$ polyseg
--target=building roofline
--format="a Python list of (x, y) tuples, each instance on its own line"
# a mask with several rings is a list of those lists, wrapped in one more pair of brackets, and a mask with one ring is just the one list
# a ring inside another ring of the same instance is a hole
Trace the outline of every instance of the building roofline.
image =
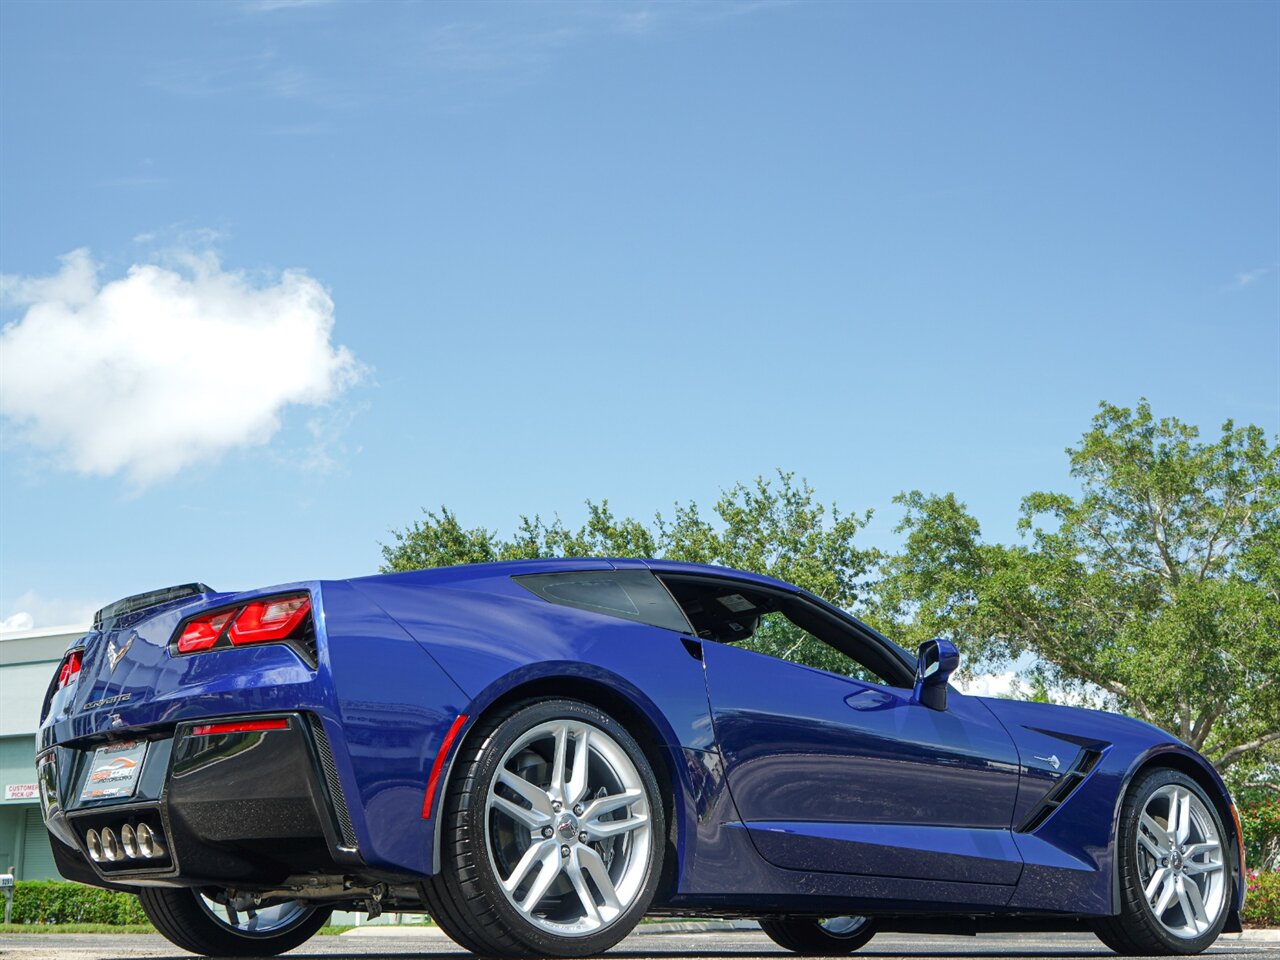
[(88, 633), (92, 628), (91, 624), (71, 624), (59, 626), (34, 628), (21, 630), (0, 630), (0, 642), (25, 639), (33, 639), (65, 635), (82, 635)]

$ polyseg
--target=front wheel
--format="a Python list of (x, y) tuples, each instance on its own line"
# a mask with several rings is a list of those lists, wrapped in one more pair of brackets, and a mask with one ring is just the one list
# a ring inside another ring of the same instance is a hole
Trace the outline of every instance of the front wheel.
[(519, 704), (481, 722), (464, 743), (444, 800), (440, 873), (428, 881), (428, 901), (437, 904), (442, 928), (467, 949), (488, 955), (594, 956), (619, 942), (645, 914), (660, 878), (666, 837), (664, 809), (657, 781), (642, 748), (619, 722), (595, 707), (572, 699)]
[(1200, 953), (1215, 941), (1224, 926), (1232, 884), (1229, 868), (1228, 847), (1222, 822), (1206, 794), (1193, 780), (1177, 771), (1161, 768), (1144, 775), (1131, 788), (1121, 809), (1116, 855), (1121, 899), (1121, 913), (1101, 920), (1095, 928), (1099, 938), (1118, 953), (1129, 955), (1186, 955)]
[(843, 916), (828, 918), (783, 918), (763, 919), (759, 921), (762, 930), (778, 945), (793, 952), (805, 955), (834, 956), (850, 954), (866, 944), (875, 934), (873, 920), (864, 916)]
[(138, 891), (139, 900), (147, 916), (160, 933), (177, 946), (194, 953), (225, 957), (258, 957), (273, 956), (295, 948), (311, 938), (328, 921), (332, 908), (311, 906), (291, 900), (261, 905), (237, 905), (220, 892), (180, 888), (145, 887)]

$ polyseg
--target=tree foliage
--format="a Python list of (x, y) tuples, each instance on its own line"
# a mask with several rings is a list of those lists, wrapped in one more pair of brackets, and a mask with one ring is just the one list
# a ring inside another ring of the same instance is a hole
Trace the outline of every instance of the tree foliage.
[(1210, 757), (1219, 768), (1262, 769), (1280, 742), (1280, 449), (1269, 444), (1261, 429), (1225, 424), (1217, 442), (1200, 441), (1197, 429), (1172, 418), (1156, 420), (1145, 400), (1133, 410), (1104, 403), (1079, 445), (1068, 449), (1071, 476), (1081, 484), (1078, 494), (1034, 493), (1024, 499), (1020, 524), (1025, 543), (1013, 546), (983, 542), (978, 522), (953, 495), (903, 494), (905, 549), (887, 563), (879, 594), (886, 614), (900, 621), (907, 636), (950, 634), (961, 642), (968, 658), (984, 664), (1005, 663), (1028, 653), (1037, 658), (1039, 678), (1051, 686), (1085, 692), (1100, 689), (1114, 705), (1169, 730)]

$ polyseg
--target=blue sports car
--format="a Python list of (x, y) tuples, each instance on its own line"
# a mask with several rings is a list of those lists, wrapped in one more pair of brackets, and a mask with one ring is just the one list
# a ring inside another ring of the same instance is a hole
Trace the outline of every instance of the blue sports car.
[[(961, 695), (947, 683), (959, 657), (947, 641), (928, 641), (913, 659), (883, 636), (816, 596), (770, 578), (715, 567), (643, 560), (553, 560), (476, 565), (223, 594), (197, 583), (127, 598), (101, 610), (90, 633), (69, 648), (44, 702), (37, 754), (43, 811), (60, 871), (69, 879), (136, 893), (154, 925), (180, 948), (211, 955), (269, 955), (299, 946), (334, 910), (427, 912), (456, 943), (482, 956), (591, 956), (615, 945), (645, 914), (753, 917), (778, 945), (802, 954), (850, 954), (879, 931), (1091, 930), (1121, 954), (1195, 954), (1241, 923), (1243, 852), (1233, 801), (1211, 764), (1159, 728), (1103, 712)], [(826, 672), (743, 648), (753, 635), (815, 638), (844, 660), (843, 672)]]

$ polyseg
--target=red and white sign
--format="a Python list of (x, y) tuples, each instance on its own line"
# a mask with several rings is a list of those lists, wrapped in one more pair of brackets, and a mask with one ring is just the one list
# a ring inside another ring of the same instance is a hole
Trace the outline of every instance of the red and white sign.
[(37, 785), (38, 784), (32, 783), (26, 784), (9, 784), (4, 786), (4, 800), (28, 800), (37, 799), (39, 795)]

